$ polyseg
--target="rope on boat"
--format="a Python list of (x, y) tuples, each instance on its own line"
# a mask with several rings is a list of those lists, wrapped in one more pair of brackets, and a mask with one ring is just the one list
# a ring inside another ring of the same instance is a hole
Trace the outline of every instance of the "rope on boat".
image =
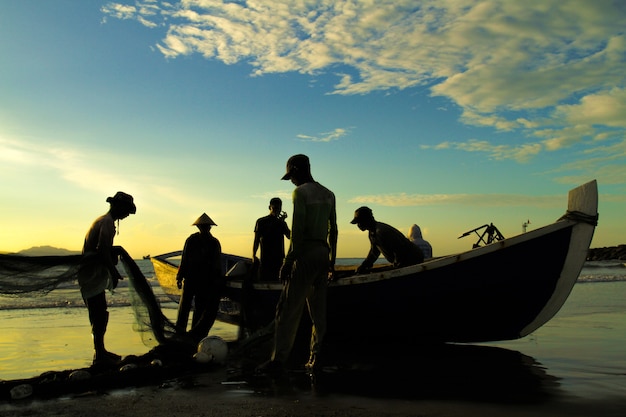
[(598, 224), (599, 214), (593, 215), (589, 215), (585, 213), (578, 211), (568, 211), (558, 220), (572, 220), (577, 222), (586, 223), (591, 225), (595, 227)]

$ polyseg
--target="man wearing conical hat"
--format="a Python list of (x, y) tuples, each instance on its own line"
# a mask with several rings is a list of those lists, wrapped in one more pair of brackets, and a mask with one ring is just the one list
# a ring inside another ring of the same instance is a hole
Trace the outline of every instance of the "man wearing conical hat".
[(224, 275), (221, 264), (221, 244), (210, 232), (212, 226), (216, 226), (215, 222), (204, 212), (193, 224), (200, 230), (186, 238), (180, 266), (177, 275), (178, 288), (183, 289), (180, 301), (176, 326), (178, 332), (182, 333), (186, 332), (192, 303), (194, 303), (194, 310), (191, 327), (188, 333), (194, 340), (198, 341), (207, 336), (215, 320), (224, 284)]

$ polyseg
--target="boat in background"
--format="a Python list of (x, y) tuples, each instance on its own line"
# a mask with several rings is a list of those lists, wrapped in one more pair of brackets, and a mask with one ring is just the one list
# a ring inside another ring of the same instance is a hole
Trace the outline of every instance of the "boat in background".
[[(331, 343), (358, 342), (381, 338), (398, 342), (407, 341), (472, 343), (518, 339), (528, 335), (549, 321), (565, 303), (584, 264), (597, 222), (598, 194), (595, 180), (569, 191), (567, 212), (553, 223), (519, 235), (495, 241), (462, 253), (446, 256), (405, 268), (378, 267), (372, 273), (355, 275), (354, 268), (337, 268), (336, 278), (328, 287), (328, 331), (326, 340)], [(224, 299), (218, 315), (219, 320), (240, 325), (251, 332), (268, 324), (274, 319), (275, 307), (283, 285), (279, 282), (259, 282), (254, 280), (254, 266), (250, 259), (231, 255), (223, 255), (224, 269), (229, 271)], [(178, 251), (151, 258), (157, 279), (165, 292), (175, 299), (180, 296), (175, 277), (177, 266), (166, 259), (182, 252)], [(536, 262), (540, 256), (541, 266)]]

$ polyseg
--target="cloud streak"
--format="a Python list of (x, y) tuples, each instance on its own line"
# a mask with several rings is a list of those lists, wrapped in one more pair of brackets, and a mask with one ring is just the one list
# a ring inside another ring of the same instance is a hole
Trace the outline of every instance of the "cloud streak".
[[(330, 94), (350, 95), (427, 86), (432, 96), (444, 97), (461, 109), (461, 122), (505, 132), (520, 132), (528, 141), (522, 144), (492, 144), (478, 138), (467, 142), (442, 143), (438, 148), (469, 152), (485, 152), (493, 158), (527, 162), (541, 152), (556, 151), (579, 145), (591, 147), (602, 134), (614, 144), (626, 140), (626, 80), (623, 69), (626, 63), (626, 34), (622, 26), (626, 18), (626, 4), (618, 1), (591, 2), (584, 0), (566, 0), (555, 2), (517, 2), (457, 0), (401, 0), (374, 2), (366, 1), (316, 1), (296, 0), (283, 2), (190, 0), (173, 3), (150, 0), (132, 4), (110, 3), (102, 9), (103, 15), (121, 19), (134, 19), (148, 27), (164, 27), (168, 32), (156, 46), (167, 59), (193, 54), (228, 64), (247, 62), (253, 75), (294, 72), (312, 75), (335, 74), (338, 79)], [(338, 139), (331, 134), (318, 136), (299, 135), (300, 139), (323, 142)]]
[[(176, 203), (177, 207), (200, 205), (202, 198), (187, 195), (166, 178), (147, 178), (133, 169), (127, 170), (134, 165), (125, 160), (120, 154), (108, 155), (102, 150), (96, 152), (97, 158), (93, 157), (94, 152), (82, 152), (76, 149), (68, 150), (68, 146), (44, 146), (34, 141), (0, 138), (0, 160), (3, 164), (3, 169), (11, 169), (18, 173), (21, 168), (25, 172), (30, 173), (34, 170), (44, 170), (46, 178), (58, 177), (67, 183), (92, 192), (98, 190), (103, 195), (110, 193), (113, 185), (116, 189), (133, 190), (142, 190), (133, 192), (136, 198), (142, 193), (141, 199), (154, 207), (159, 207), (161, 198)], [(112, 161), (119, 165), (113, 166)], [(21, 174), (14, 174), (17, 178)]]
[(356, 204), (374, 204), (382, 206), (396, 207), (411, 206), (451, 206), (496, 207), (528, 207), (557, 208), (563, 206), (563, 196), (535, 196), (508, 194), (438, 194), (428, 195), (400, 193), (398, 194), (364, 195), (351, 198), (348, 202)]
[(347, 135), (349, 133), (348, 129), (341, 128), (337, 128), (332, 131), (323, 133), (318, 136), (311, 136), (302, 134), (298, 134), (297, 137), (303, 141), (314, 142), (329, 142), (336, 141)]

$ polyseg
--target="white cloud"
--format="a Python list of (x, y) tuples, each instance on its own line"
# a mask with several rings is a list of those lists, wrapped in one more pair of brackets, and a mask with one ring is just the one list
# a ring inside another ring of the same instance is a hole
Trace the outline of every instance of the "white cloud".
[(104, 195), (111, 192), (111, 186), (126, 190), (142, 190), (134, 193), (136, 199), (141, 192), (146, 194), (140, 198), (154, 207), (159, 207), (161, 198), (177, 203), (177, 207), (200, 205), (201, 197), (187, 195), (175, 184), (169, 178), (148, 178), (136, 169), (135, 161), (129, 161), (119, 154), (110, 155), (101, 149), (96, 152), (81, 151), (74, 147), (70, 151), (67, 145), (41, 144), (35, 140), (0, 138), (0, 159), (3, 163), (2, 168), (8, 170), (13, 170), (13, 175), (17, 180), (20, 176), (31, 174), (34, 170), (42, 171), (45, 179), (50, 181), (61, 180), (61, 183), (69, 184), (91, 192), (99, 190)]
[[(437, 0), (333, 1), (294, 0), (278, 2), (250, 1), (186, 0), (174, 4), (152, 0), (135, 2), (131, 5), (111, 2), (101, 10), (106, 15), (122, 19), (135, 18), (146, 26), (164, 25), (168, 33), (156, 46), (168, 58), (197, 53), (208, 59), (214, 59), (230, 64), (244, 61), (250, 64), (252, 75), (293, 72), (315, 75), (324, 72), (338, 75), (332, 94), (365, 94), (378, 90), (401, 90), (420, 85), (429, 86), (432, 95), (445, 97), (462, 109), (462, 123), (507, 131), (519, 131), (531, 140), (529, 144), (504, 146), (470, 142), (447, 147), (458, 150), (475, 151), (482, 148), (495, 158), (525, 161), (542, 150), (556, 150), (582, 143), (590, 143), (607, 129), (626, 129), (626, 102), (624, 69), (626, 62), (626, 37), (623, 28), (626, 17), (626, 6), (623, 2), (575, 0), (522, 2), (512, 1)], [(337, 72), (337, 67), (349, 67), (350, 71)], [(531, 143), (538, 137), (543, 142)]]
[(557, 182), (566, 184), (581, 183), (587, 181), (591, 178), (598, 178), (602, 184), (623, 184), (626, 177), (626, 164), (623, 163), (626, 158), (626, 139), (606, 146), (600, 146), (583, 152), (583, 157), (569, 163), (564, 164), (553, 171), (552, 175)]
[(570, 123), (583, 123), (589, 125), (604, 125), (612, 127), (626, 128), (626, 89), (622, 88), (616, 88), (596, 94), (591, 94), (584, 97), (576, 104), (557, 106), (555, 114)]
[(323, 133), (319, 136), (313, 136), (301, 134), (296, 135), (298, 138), (304, 141), (317, 142), (329, 142), (338, 140), (348, 134), (349, 130), (344, 128), (337, 128), (332, 131)]
[(560, 207), (563, 203), (563, 196), (535, 196), (508, 194), (439, 194), (431, 195), (409, 194), (401, 193), (399, 194), (367, 195), (353, 197), (347, 202), (357, 204), (374, 204), (384, 206), (442, 206), (446, 205), (457, 206), (494, 207)]
[(492, 144), (486, 141), (473, 139), (466, 142), (445, 142), (435, 145), (422, 145), (420, 149), (447, 150), (451, 149), (460, 150), (467, 152), (479, 152), (487, 154), (491, 158), (495, 160), (503, 160), (510, 159), (522, 163), (526, 162), (546, 148), (540, 143), (526, 143), (518, 145), (508, 145), (504, 144), (496, 145)]
[(102, 7), (101, 11), (107, 15), (120, 19), (131, 19), (137, 17), (137, 8), (133, 6), (116, 3), (109, 3)]

